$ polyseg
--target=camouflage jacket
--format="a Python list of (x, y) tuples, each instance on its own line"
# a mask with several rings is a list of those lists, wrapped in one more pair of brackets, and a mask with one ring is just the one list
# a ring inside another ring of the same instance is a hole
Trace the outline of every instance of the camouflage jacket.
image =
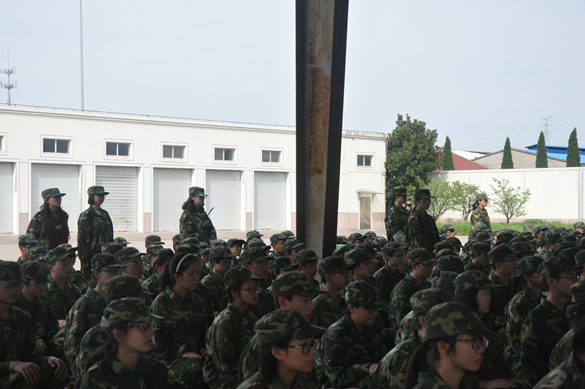
[(313, 299), (314, 310), (310, 319), (311, 324), (325, 328), (327, 328), (343, 317), (343, 312), (345, 309), (345, 303), (342, 307), (338, 308), (338, 304), (332, 299), (329, 293), (319, 295)]
[(391, 293), (389, 307), (388, 305), (389, 318), (392, 328), (397, 328), (398, 324), (407, 313), (411, 311), (410, 298), (413, 294), (420, 290), (430, 288), (430, 283), (426, 280), (421, 284), (409, 274), (406, 274), (404, 279), (398, 283)]
[(405, 277), (405, 273), (397, 269), (396, 271), (392, 271), (386, 262), (383, 268), (379, 269), (372, 277), (377, 281), (379, 294), (379, 298), (380, 298), (388, 305), (392, 291), (397, 284)]
[(107, 329), (100, 324), (98, 324), (87, 331), (80, 342), (78, 354), (75, 359), (75, 363), (70, 367), (77, 380), (75, 381), (80, 381), (83, 375), (92, 365), (93, 358), (100, 352), (107, 342), (109, 336)]
[(409, 362), (416, 349), (422, 345), (421, 340), (417, 337), (405, 341), (397, 345), (382, 359), (370, 378), (371, 381), (370, 388), (403, 389)]
[(90, 206), (80, 214), (77, 222), (78, 230), (77, 239), (79, 259), (81, 263), (82, 271), (87, 280), (91, 273), (91, 268), (90, 261), (93, 256), (101, 252), (102, 245), (113, 241), (113, 226), (112, 221), (107, 211), (101, 208), (101, 215), (97, 213), (94, 207)]
[(573, 344), (574, 330), (570, 329), (561, 339), (556, 345), (553, 350), (551, 354), (549, 366), (550, 370), (554, 369), (566, 360), (569, 355), (573, 350)]
[(80, 271), (74, 270), (71, 277), (70, 278), (71, 283), (78, 288), (81, 295), (85, 294), (87, 290), (89, 285), (83, 275)]
[(197, 287), (194, 292), (198, 296), (203, 300), (205, 311), (207, 327), (209, 327), (213, 321), (215, 316), (214, 313), (214, 308), (212, 296), (211, 292), (207, 286), (201, 283), (198, 283)]
[(416, 324), (417, 322), (413, 311), (410, 311), (407, 315), (403, 317), (398, 326), (396, 333), (395, 344), (397, 345), (409, 339), (411, 335), (416, 328)]
[(490, 271), (485, 268), (477, 266), (470, 260), (465, 266), (464, 269), (464, 271), (473, 270), (479, 270), (485, 272), (489, 277)]
[[(43, 213), (39, 210), (33, 217), (29, 223), (26, 234), (31, 234), (35, 236), (39, 241), (39, 246), (46, 246), (49, 250), (54, 248), (61, 244), (67, 243), (67, 238), (63, 241), (59, 241), (53, 242), (50, 246), (46, 240), (46, 233), (43, 226)], [(60, 224), (59, 225), (58, 219), (53, 217), (53, 224), (56, 230), (60, 230), (64, 227)], [(65, 212), (66, 226), (67, 224), (69, 215)]]
[(159, 280), (157, 274), (153, 274), (145, 280), (141, 285), (141, 288), (145, 291), (151, 293), (151, 297), (145, 298), (145, 302), (149, 305), (151, 304), (158, 295), (159, 293)]
[(222, 300), (226, 294), (225, 288), (223, 282), (219, 280), (216, 274), (212, 270), (212, 272), (203, 278), (200, 282), (204, 285), (209, 289), (211, 297), (213, 304), (213, 312), (215, 317), (222, 309)]
[[(237, 386), (237, 389), (284, 389), (285, 385), (281, 381), (277, 376), (272, 382), (265, 382), (262, 378), (258, 372)], [(295, 379), (292, 384), (291, 389), (316, 389), (316, 386), (310, 381), (300, 374), (297, 374)]]
[(43, 295), (45, 298), (53, 308), (55, 314), (58, 320), (65, 320), (70, 309), (81, 296), (81, 295), (77, 287), (72, 284), (69, 280), (66, 281), (65, 288), (62, 292), (52, 278), (53, 277), (49, 277), (49, 281)]
[(440, 241), (438, 231), (435, 222), (431, 216), (425, 211), (415, 207), (410, 214), (407, 227), (408, 232), (407, 236), (410, 248), (425, 248), (431, 252), (434, 252), (434, 245)]
[(42, 296), (38, 296), (31, 302), (25, 299), (21, 293), (19, 299), (13, 306), (28, 312), (30, 316), (33, 329), (37, 339), (42, 339), (47, 346), (59, 331), (59, 327), (58, 320), (51, 306)]
[(482, 210), (478, 207), (476, 209), (472, 211), (470, 218), (471, 224), (473, 226), (478, 222), (483, 222), (488, 228), (491, 232), (491, 226), (490, 219), (488, 213), (486, 209)]
[(96, 290), (89, 288), (87, 293), (79, 298), (67, 315), (66, 320), (64, 343), (64, 347), (65, 355), (70, 366), (74, 365), (79, 349), (79, 345), (86, 332), (94, 326), (100, 323), (104, 311), (107, 306), (105, 299)]
[(259, 368), (259, 352), (260, 348), (258, 342), (258, 335), (254, 334), (242, 352), (240, 356), (239, 363), (239, 371), (238, 382), (241, 382), (249, 378), (253, 375), (258, 372)]
[(406, 235), (406, 228), (408, 221), (408, 211), (403, 206), (393, 205), (388, 212), (385, 219), (385, 225), (387, 236), (388, 241), (392, 241), (393, 236), (400, 231), (404, 232)]
[(554, 347), (563, 336), (570, 329), (568, 319), (563, 312), (549, 301), (545, 300), (529, 313), (522, 326), (521, 335), (521, 343), (519, 372), (519, 376), (527, 379), (532, 383), (538, 382), (548, 371), (550, 356)]
[(205, 307), (203, 302), (194, 292), (187, 292), (186, 298), (182, 298), (169, 287), (165, 291), (157, 296), (150, 308), (153, 313), (162, 317), (160, 321), (160, 328), (155, 332), (153, 347), (155, 358), (167, 365), (172, 365), (185, 352), (201, 353), (205, 348), (205, 334), (207, 330), (207, 325)]
[(504, 350), (504, 355), (514, 376), (518, 373), (518, 366), (520, 351), (520, 346), (521, 330), (523, 322), (530, 312), (540, 304), (541, 298), (531, 288), (526, 288), (513, 297), (505, 308), (506, 326), (505, 332), (507, 340)]
[(353, 386), (363, 388), (367, 387), (370, 365), (379, 362), (383, 355), (383, 350), (381, 344), (380, 335), (374, 327), (365, 327), (361, 334), (348, 314), (329, 327), (324, 334), (322, 340), (322, 349), (316, 354), (322, 354), (316, 359), (322, 361), (326, 377), (331, 387), (348, 387)]
[(159, 362), (142, 355), (137, 365), (133, 371), (129, 369), (115, 357), (111, 358), (106, 358), (93, 365), (83, 376), (81, 383), (81, 388), (103, 389), (116, 388), (149, 389), (168, 388), (169, 384), (167, 376), (167, 370), (165, 366)]
[(504, 328), (506, 324), (505, 311), (506, 307), (513, 296), (512, 294), (513, 286), (512, 279), (510, 279), (510, 283), (508, 286), (504, 285), (500, 278), (493, 272), (490, 273), (489, 278), (492, 283), (499, 286), (498, 288), (494, 288), (491, 295), (492, 299), (490, 306), (490, 312), (491, 320), (488, 324), (491, 330), (495, 332), (498, 332)]
[(227, 308), (222, 311), (214, 320), (207, 333), (206, 341), (208, 356), (205, 362), (204, 369), (204, 373), (205, 381), (211, 389), (233, 389), (238, 385), (239, 357), (251, 338), (254, 334), (253, 328), (257, 318), (249, 311), (242, 315), (238, 309), (229, 302)]
[(258, 295), (257, 303), (249, 307), (249, 312), (253, 314), (258, 318), (262, 317), (266, 314), (271, 312), (275, 310), (276, 306), (274, 298), (270, 292), (263, 288), (261, 288), (261, 292)]
[[(418, 384), (413, 388), (418, 389), (452, 389), (438, 374), (432, 374), (424, 372), (420, 372), (418, 378)], [(469, 387), (464, 378), (460, 383), (459, 389), (468, 389)]]
[(207, 213), (202, 209), (200, 213), (184, 210), (180, 219), (180, 233), (186, 234), (190, 237), (195, 237), (201, 242), (206, 242), (210, 245), (213, 240), (217, 239), (216, 231)]
[(583, 364), (571, 352), (565, 361), (553, 370), (551, 371), (534, 386), (533, 389), (582, 389), (584, 376), (583, 371)]

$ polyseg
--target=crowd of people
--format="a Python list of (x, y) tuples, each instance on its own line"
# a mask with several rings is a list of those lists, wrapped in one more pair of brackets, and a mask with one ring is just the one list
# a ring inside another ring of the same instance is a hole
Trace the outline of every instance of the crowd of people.
[[(68, 215), (61, 207), (62, 194), (57, 187), (43, 190), (44, 204), (17, 241), (21, 255), (17, 261), (0, 261), (0, 387), (5, 388), (62, 388), (69, 385), (79, 388), (204, 388), (217, 389), (406, 388), (450, 389), (481, 388), (582, 388), (585, 384), (585, 281), (579, 281), (585, 267), (584, 223), (578, 222), (571, 231), (548, 223), (537, 227), (525, 223), (523, 232), (492, 229), (487, 209), (489, 198), (478, 193), (471, 219), (473, 228), (464, 246), (449, 223), (440, 229), (426, 211), (433, 199), (429, 189), (416, 189), (411, 210), (406, 209), (406, 188), (394, 187), (386, 218), (386, 237), (370, 232), (337, 237), (336, 250), (322, 258), (288, 230), (265, 237), (257, 230), (247, 232), (246, 239), (219, 240), (204, 206), (207, 195), (201, 187), (189, 187), (189, 197), (183, 205), (179, 233), (166, 243), (157, 235), (146, 236), (143, 253), (122, 237), (114, 238), (112, 221), (103, 205), (108, 192), (100, 185), (88, 188), (88, 209), (79, 214), (77, 246), (69, 244)], [(81, 272), (73, 269), (79, 257)]]

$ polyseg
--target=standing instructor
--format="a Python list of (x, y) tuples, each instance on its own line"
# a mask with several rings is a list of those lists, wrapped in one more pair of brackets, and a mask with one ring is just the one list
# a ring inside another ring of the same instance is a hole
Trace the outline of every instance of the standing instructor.
[(205, 242), (210, 245), (213, 240), (217, 239), (216, 231), (209, 217), (204, 209), (205, 197), (208, 197), (203, 188), (199, 187), (191, 187), (189, 190), (189, 198), (182, 206), (183, 212), (180, 219), (180, 233), (184, 233), (190, 237), (195, 237), (201, 242)]

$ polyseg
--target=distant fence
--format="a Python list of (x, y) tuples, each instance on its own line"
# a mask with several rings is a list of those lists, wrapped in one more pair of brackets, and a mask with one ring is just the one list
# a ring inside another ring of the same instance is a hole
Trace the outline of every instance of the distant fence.
[[(509, 180), (511, 187), (520, 187), (522, 191), (530, 188), (531, 196), (526, 206), (527, 215), (518, 220), (534, 219), (555, 220), (566, 222), (571, 222), (583, 219), (584, 200), (583, 180), (585, 172), (581, 166), (576, 168), (502, 169), (456, 171), (439, 171), (433, 173), (433, 180), (452, 182), (457, 181), (478, 185), (481, 191), (487, 193), (488, 197), (495, 195), (490, 185), (494, 185), (493, 178)], [(498, 214), (488, 205), (488, 211), (492, 221), (505, 220), (504, 215)], [(460, 212), (448, 211), (440, 219), (461, 219)]]

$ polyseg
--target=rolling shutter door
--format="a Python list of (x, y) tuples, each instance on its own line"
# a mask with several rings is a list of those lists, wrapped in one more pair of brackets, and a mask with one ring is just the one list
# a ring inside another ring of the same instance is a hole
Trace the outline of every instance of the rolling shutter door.
[(255, 172), (254, 179), (254, 229), (284, 230), (286, 223), (286, 204), (285, 200), (286, 190), (286, 173), (259, 172)]
[(13, 163), (0, 163), (0, 204), (3, 204), (0, 208), (0, 233), (13, 233), (13, 216), (14, 212), (13, 205)]
[(51, 164), (32, 164), (31, 169), (31, 217), (37, 212), (43, 203), (41, 192), (48, 188), (58, 188), (61, 192), (66, 194), (62, 199), (61, 207), (69, 214), (69, 227), (70, 231), (77, 231), (77, 218), (81, 212), (81, 196), (79, 172), (79, 165)]
[(137, 231), (138, 207), (138, 168), (132, 167), (120, 167), (98, 166), (96, 169), (96, 185), (103, 186), (107, 192), (110, 192), (103, 205), (103, 208), (108, 211), (113, 223), (114, 231), (121, 231), (132, 232)]
[(205, 193), (209, 195), (206, 200), (205, 208), (208, 213), (213, 208), (210, 218), (212, 221), (216, 230), (240, 230), (240, 171), (218, 170), (206, 170), (206, 182)]
[(155, 168), (153, 171), (153, 223), (154, 231), (174, 231), (179, 229), (179, 222), (182, 211), (181, 207), (183, 203), (188, 197), (188, 191), (191, 181), (191, 171), (188, 169), (175, 169)]

